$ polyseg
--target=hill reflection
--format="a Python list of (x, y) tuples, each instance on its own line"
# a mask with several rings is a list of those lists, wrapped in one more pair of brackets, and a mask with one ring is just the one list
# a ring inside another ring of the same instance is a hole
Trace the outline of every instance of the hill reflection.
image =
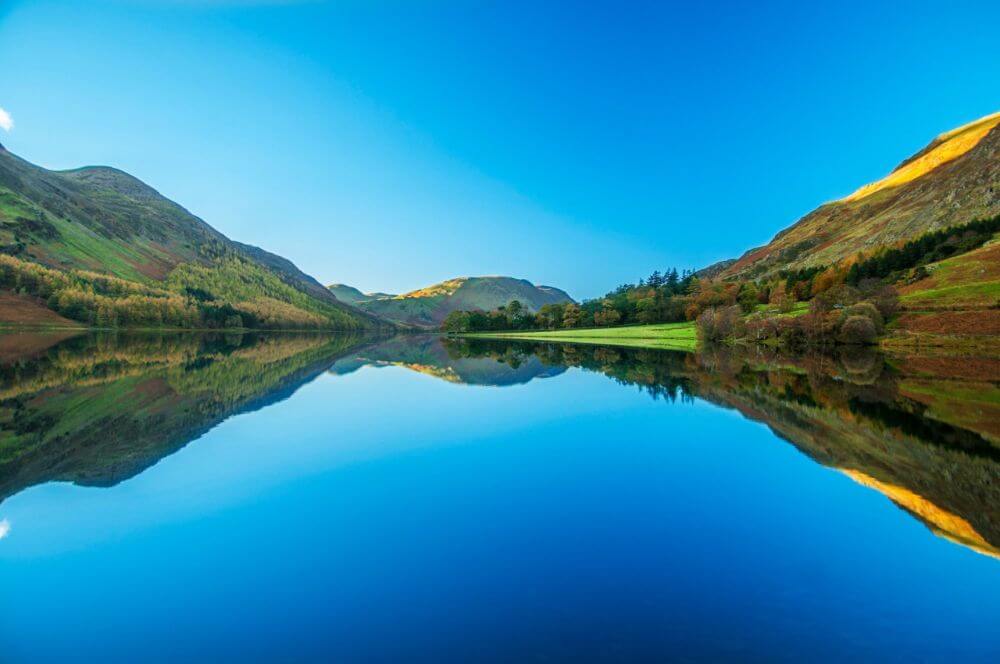
[(672, 401), (706, 400), (760, 422), (815, 461), (881, 493), (939, 535), (986, 554), (1000, 557), (1000, 365), (995, 358), (959, 359), (931, 356), (886, 358), (868, 349), (835, 355), (790, 356), (759, 350), (716, 349), (696, 354), (667, 351), (512, 341), (463, 340), (424, 335), (382, 339), (324, 334), (220, 335), (176, 334), (107, 335), (19, 334), (0, 336), (0, 501), (39, 482), (64, 481), (90, 486), (112, 486), (145, 470), (232, 415), (257, 409), (286, 398), (319, 375), (347, 375), (362, 368), (400, 367), (459, 385), (510, 386), (558, 376), (571, 368), (600, 373), (622, 385), (637, 387), (654, 399)]
[(718, 348), (695, 354), (656, 350), (512, 342), (452, 340), (452, 352), (497, 359), (532, 355), (550, 363), (599, 372), (625, 385), (635, 385), (655, 398), (680, 399), (699, 398), (739, 412), (745, 417), (765, 424), (777, 435), (819, 463), (841, 471), (858, 482), (880, 492), (939, 535), (989, 555), (1000, 556), (1000, 359), (989, 357), (914, 356), (886, 358), (871, 348), (846, 348), (836, 355), (788, 356), (758, 348), (738, 350)]
[(112, 486), (145, 470), (234, 414), (256, 410), (283, 399), (328, 369), (336, 359), (367, 341), (362, 337), (315, 335), (247, 335), (135, 334), (89, 336), (9, 335), (0, 347), (8, 349), (0, 360), (0, 500), (34, 484), (51, 481), (67, 481), (89, 486)]

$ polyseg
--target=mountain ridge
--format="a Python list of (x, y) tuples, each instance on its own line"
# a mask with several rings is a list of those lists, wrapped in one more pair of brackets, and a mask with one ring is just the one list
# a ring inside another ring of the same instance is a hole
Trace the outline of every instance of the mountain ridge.
[(536, 285), (525, 279), (495, 275), (474, 277), (457, 277), (398, 295), (373, 297), (380, 294), (365, 294), (353, 287), (342, 284), (332, 284), (333, 288), (349, 297), (359, 294), (367, 299), (355, 301), (359, 308), (382, 318), (402, 324), (423, 328), (437, 328), (452, 310), (493, 310), (517, 300), (528, 310), (535, 311), (546, 304), (575, 302), (565, 291), (552, 286)]
[(105, 326), (209, 326), (375, 328), (385, 323), (338, 300), (326, 288), (286, 259), (259, 248), (230, 239), (197, 216), (132, 175), (111, 166), (88, 166), (60, 171), (42, 168), (2, 148), (0, 152), (0, 252), (3, 263), (4, 287), (21, 291), (60, 314), (85, 324)]
[(885, 177), (862, 186), (843, 198), (825, 203), (777, 233), (769, 243), (749, 250), (721, 272), (723, 277), (753, 278), (775, 274), (780, 271), (835, 264), (852, 260), (855, 256), (912, 239), (924, 233), (1000, 214), (1000, 115), (999, 111), (940, 134), (923, 148), (904, 160)]

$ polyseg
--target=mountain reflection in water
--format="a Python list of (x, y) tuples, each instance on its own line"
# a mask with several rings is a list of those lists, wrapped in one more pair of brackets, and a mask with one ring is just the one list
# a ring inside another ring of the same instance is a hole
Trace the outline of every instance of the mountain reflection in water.
[(880, 492), (938, 535), (987, 555), (1000, 556), (1000, 362), (996, 359), (923, 356), (885, 358), (871, 349), (852, 349), (836, 355), (785, 356), (761, 350), (713, 349), (695, 354), (668, 351), (540, 343), (456, 339), (416, 334), (386, 339), (324, 334), (219, 335), (177, 334), (79, 335), (54, 333), (0, 335), (0, 501), (38, 483), (61, 481), (96, 487), (112, 486), (144, 471), (232, 415), (265, 407), (286, 398), (324, 372), (343, 376), (364, 367), (402, 367), (454, 383), (482, 386), (510, 386), (558, 376), (572, 367), (600, 373), (623, 385), (636, 386), (655, 399), (708, 401), (763, 423), (810, 458)]

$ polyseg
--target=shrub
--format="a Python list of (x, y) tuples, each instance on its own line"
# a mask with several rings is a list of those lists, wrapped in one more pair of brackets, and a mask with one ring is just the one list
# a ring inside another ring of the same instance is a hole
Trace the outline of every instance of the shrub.
[(862, 299), (861, 294), (857, 289), (845, 284), (840, 284), (821, 294), (814, 301), (820, 301), (826, 304), (831, 308), (835, 306), (848, 306), (856, 303)]
[(698, 336), (702, 340), (716, 340), (715, 321), (715, 313), (714, 309), (706, 309), (696, 318), (696, 328)]
[(877, 330), (874, 322), (869, 317), (861, 315), (854, 315), (847, 318), (840, 327), (839, 342), (846, 344), (868, 345), (874, 344), (877, 338)]
[(746, 331), (742, 318), (742, 311), (739, 305), (707, 309), (696, 319), (696, 328), (701, 339), (709, 341), (717, 341), (728, 339), (741, 338)]
[(881, 313), (875, 305), (870, 302), (860, 302), (845, 309), (843, 316), (845, 323), (848, 318), (859, 316), (868, 317), (873, 323), (877, 333), (881, 333), (884, 326), (884, 320)]
[(888, 320), (898, 311), (899, 305), (899, 299), (897, 290), (893, 286), (880, 284), (865, 291), (865, 298), (873, 304), (878, 310), (884, 320)]

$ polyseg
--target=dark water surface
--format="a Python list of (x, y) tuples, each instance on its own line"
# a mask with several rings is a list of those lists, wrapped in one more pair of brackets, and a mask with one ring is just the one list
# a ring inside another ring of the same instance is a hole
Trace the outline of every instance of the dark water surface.
[(996, 359), (883, 358), (869, 352), (794, 358), (715, 351), (696, 355), (583, 346), (475, 343), (421, 336), (379, 340), (311, 335), (75, 337), (8, 334), (0, 345), (0, 662), (337, 661), (349, 662), (766, 660), (770, 661), (1000, 659), (1000, 392)]

